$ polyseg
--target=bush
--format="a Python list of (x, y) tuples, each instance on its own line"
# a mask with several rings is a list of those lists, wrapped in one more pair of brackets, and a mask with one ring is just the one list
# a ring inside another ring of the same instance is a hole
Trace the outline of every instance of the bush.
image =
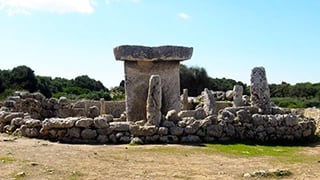
[(4, 92), (0, 93), (0, 100), (5, 100), (7, 97), (12, 95), (15, 91), (16, 90), (10, 89), (6, 89)]

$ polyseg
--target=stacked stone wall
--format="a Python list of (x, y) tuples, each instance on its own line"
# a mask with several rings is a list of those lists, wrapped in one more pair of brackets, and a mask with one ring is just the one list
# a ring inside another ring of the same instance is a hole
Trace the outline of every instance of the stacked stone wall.
[(317, 134), (319, 134), (320, 136), (320, 109), (314, 108), (308, 108), (304, 110), (303, 113), (304, 116), (309, 118), (313, 118), (315, 120), (317, 128), (316, 133)]
[[(92, 100), (71, 100), (64, 97), (60, 97), (59, 99), (53, 98), (45, 98), (42, 94), (38, 93), (17, 92), (12, 96), (8, 97), (3, 103), (3, 108), (13, 112), (20, 112), (29, 113), (30, 116), (35, 119), (40, 119), (42, 120), (46, 118), (57, 117), (61, 118), (85, 116), (94, 118), (105, 112), (105, 114), (111, 114), (115, 117), (120, 117), (125, 110), (125, 101), (106, 101), (102, 100), (98, 101)], [(101, 107), (105, 109), (101, 110)], [(103, 103), (105, 105), (100, 105)]]
[(101, 144), (128, 143), (134, 141), (145, 143), (201, 143), (206, 142), (210, 143), (231, 140), (250, 140), (262, 142), (269, 141), (291, 141), (308, 139), (315, 135), (316, 125), (315, 120), (303, 117), (299, 115), (290, 114), (280, 109), (272, 109), (278, 114), (259, 114), (259, 110), (254, 107), (232, 107), (221, 110), (218, 115), (204, 116), (199, 116), (200, 109), (188, 111), (182, 111), (178, 113), (170, 111), (166, 117), (162, 119), (159, 127), (148, 125), (140, 125), (139, 122), (119, 122), (111, 115), (101, 115), (95, 118), (81, 117), (55, 118), (47, 118), (43, 121), (31, 118), (29, 113), (0, 111), (0, 131), (7, 133), (20, 134), (27, 137), (55, 140), (70, 143), (96, 143)]

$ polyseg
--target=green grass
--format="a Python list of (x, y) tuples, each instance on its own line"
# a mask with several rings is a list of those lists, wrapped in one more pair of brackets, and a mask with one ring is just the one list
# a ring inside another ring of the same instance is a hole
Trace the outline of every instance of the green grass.
[(207, 148), (204, 150), (208, 153), (221, 153), (226, 155), (242, 157), (261, 157), (263, 156), (276, 157), (279, 161), (283, 162), (292, 163), (299, 163), (297, 162), (304, 163), (312, 162), (314, 161), (314, 157), (304, 154), (303, 153), (303, 147), (301, 146), (277, 146), (261, 145), (257, 145), (235, 144), (206, 144), (205, 147)]
[(255, 157), (256, 156), (273, 156), (278, 157), (285, 156), (299, 152), (302, 148), (298, 146), (276, 146), (256, 145), (235, 144), (205, 144), (206, 148), (218, 150), (219, 152), (236, 155), (247, 156)]
[(0, 164), (1, 162), (3, 163), (12, 162), (16, 160), (12, 157), (4, 156), (0, 156)]
[(71, 180), (77, 180), (82, 176), (84, 176), (84, 174), (78, 171), (75, 171), (71, 172), (71, 174), (68, 179)]
[(149, 148), (129, 149), (128, 153), (142, 152), (152, 152), (168, 154), (185, 155), (200, 153), (204, 153), (209, 155), (212, 154), (221, 154), (226, 156), (239, 157), (264, 157), (262, 156), (274, 157), (283, 162), (293, 163), (298, 162), (305, 163), (314, 161), (314, 158), (310, 156), (303, 153), (303, 146), (281, 146), (277, 145), (273, 146), (265, 145), (258, 145), (236, 144), (205, 144), (202, 146), (192, 146), (192, 148), (182, 148), (175, 146), (160, 146)]

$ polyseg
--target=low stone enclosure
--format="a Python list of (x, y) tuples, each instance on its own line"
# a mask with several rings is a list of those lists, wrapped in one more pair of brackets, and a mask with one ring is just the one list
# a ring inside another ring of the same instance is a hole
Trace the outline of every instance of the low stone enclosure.
[[(224, 93), (215, 93), (207, 89), (202, 92), (200, 103), (192, 110), (186, 89), (180, 97), (179, 84), (179, 61), (189, 59), (192, 55), (192, 48), (171, 46), (155, 47), (157, 48), (138, 46), (121, 46), (114, 49), (116, 59), (125, 60), (126, 92), (126, 102), (90, 101), (71, 101), (63, 97), (58, 100), (53, 98), (47, 99), (38, 93), (17, 93), (6, 100), (0, 110), (0, 132), (12, 134), (19, 134), (26, 137), (46, 139), (69, 143), (96, 143), (100, 144), (131, 143), (211, 143), (232, 140), (250, 140), (262, 142), (269, 141), (300, 141), (314, 137), (319, 126), (319, 114), (288, 109), (284, 109), (273, 106), (270, 100), (270, 94), (264, 67), (253, 68), (251, 75), (250, 97), (241, 95), (243, 90), (241, 86), (235, 86), (232, 91), (223, 95), (226, 99), (232, 97), (233, 103), (222, 103), (215, 100)], [(165, 72), (160, 71), (168, 67)]]

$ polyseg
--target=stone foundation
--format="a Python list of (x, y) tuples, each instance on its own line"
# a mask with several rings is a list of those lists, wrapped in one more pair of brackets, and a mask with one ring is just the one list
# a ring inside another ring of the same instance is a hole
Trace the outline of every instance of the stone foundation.
[[(48, 118), (43, 121), (32, 119), (28, 113), (24, 113), (0, 112), (0, 131), (11, 134), (20, 134), (27, 137), (53, 140), (70, 143), (96, 143), (100, 144), (129, 143), (134, 140), (145, 143), (201, 143), (205, 142), (210, 143), (232, 140), (251, 140), (260, 142), (271, 141), (292, 141), (308, 139), (314, 136), (316, 128), (316, 123), (313, 119), (303, 118), (298, 115), (288, 114), (280, 109), (274, 110), (277, 114), (264, 115), (258, 113), (258, 108), (252, 107), (240, 107), (234, 108), (230, 107), (224, 109), (219, 112), (218, 116), (209, 116), (202, 119), (197, 119), (193, 116), (183, 116), (187, 113), (179, 113), (178, 116), (172, 114), (166, 118), (162, 120), (159, 127), (153, 126), (142, 125), (132, 122), (114, 122), (112, 115), (104, 115), (94, 118), (80, 117), (58, 118)], [(189, 115), (194, 115), (194, 113), (189, 113)]]

